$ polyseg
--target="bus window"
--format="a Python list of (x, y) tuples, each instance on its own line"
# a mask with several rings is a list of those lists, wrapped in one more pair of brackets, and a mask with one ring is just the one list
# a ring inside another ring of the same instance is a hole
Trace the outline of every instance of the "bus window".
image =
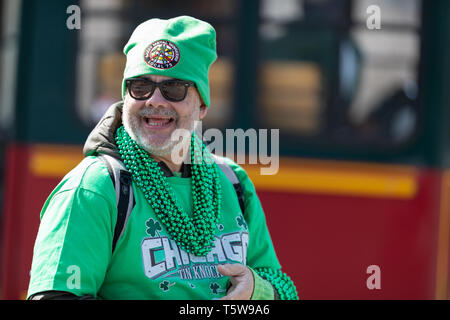
[(314, 63), (302, 62), (278, 61), (267, 61), (264, 65), (261, 71), (261, 79), (262, 91), (260, 96), (261, 100), (261, 107), (264, 118), (267, 122), (265, 124), (271, 127), (283, 128), (283, 130), (305, 135), (311, 134), (317, 134), (320, 127), (321, 111), (323, 103), (321, 93), (322, 74), (318, 65)]
[[(337, 145), (366, 148), (369, 144), (382, 147), (399, 146), (409, 140), (417, 130), (418, 71), (420, 51), (419, 33), (421, 21), (419, 0), (390, 1), (386, 0), (369, 1), (325, 0), (262, 0), (260, 14), (260, 31), (261, 55), (257, 106), (261, 111), (258, 121), (261, 126), (280, 129), (280, 134), (285, 141), (331, 143)], [(380, 30), (367, 23), (372, 13), (370, 5), (380, 9)]]
[(233, 98), (232, 85), (234, 77), (234, 65), (230, 58), (223, 57), (219, 57), (213, 65), (211, 66), (209, 74), (211, 102), (211, 107), (208, 112), (208, 116), (204, 120), (204, 124), (206, 127), (219, 128), (225, 128), (231, 119), (231, 115)]
[[(364, 62), (361, 66), (361, 75), (359, 88), (351, 104), (348, 115), (350, 123), (362, 129), (360, 131), (368, 141), (383, 139), (392, 144), (400, 144), (408, 140), (413, 134), (416, 129), (417, 120), (418, 73), (420, 46), (419, 35), (418, 31), (420, 27), (420, 2), (413, 0), (390, 1), (356, 1), (352, 13), (352, 18), (356, 22), (352, 28), (351, 33), (364, 58)], [(381, 29), (371, 30), (367, 28), (366, 20), (368, 16), (365, 10), (371, 5), (377, 5), (381, 14)]]
[(121, 99), (121, 92), (120, 87), (125, 59), (121, 54), (121, 48), (124, 42), (126, 22), (120, 17), (124, 7), (123, 1), (104, 1), (82, 0), (80, 4), (82, 15), (82, 23), (79, 35), (79, 47), (77, 61), (77, 101), (78, 111), (83, 121), (89, 125), (94, 125), (101, 117), (109, 105)]
[(217, 46), (219, 58), (210, 69), (211, 93), (211, 107), (208, 116), (204, 122), (206, 127), (212, 127), (225, 128), (231, 119), (233, 96), (231, 84), (234, 74), (233, 56), (235, 33), (232, 21), (235, 8), (235, 1), (222, 0), (213, 2), (204, 0), (195, 2), (175, 1), (168, 3), (164, 1), (143, 1), (139, 0), (127, 1), (122, 0), (106, 1), (84, 0), (79, 3), (83, 14), (82, 26), (79, 41), (78, 64), (78, 87), (77, 98), (78, 112), (85, 123), (94, 126), (111, 104), (122, 99), (121, 94), (121, 83), (126, 60), (122, 50), (133, 30), (138, 24), (153, 17), (162, 18), (168, 18), (179, 15), (191, 15), (209, 22), (215, 27), (217, 35)]
[[(13, 120), (14, 97), (10, 92), (15, 92), (16, 74), (18, 54), (19, 24), (19, 18), (21, 6), (21, 1), (2, 0), (0, 4), (1, 11), (0, 12), (1, 33), (0, 62), (0, 129), (2, 133), (10, 131)], [(4, 138), (3, 133), (1, 138)]]
[(259, 81), (260, 85), (258, 105), (262, 111), (259, 120), (262, 126), (273, 128), (280, 128), (280, 134), (288, 134), (292, 136), (313, 137), (320, 135), (327, 127), (327, 106), (335, 94), (333, 86), (337, 84), (337, 50), (339, 35), (336, 31), (335, 25), (343, 21), (345, 12), (344, 1), (323, 1), (289, 0), (280, 1), (270, 0), (264, 0), (261, 4), (261, 24), (259, 30), (261, 41), (262, 60), (260, 64)]

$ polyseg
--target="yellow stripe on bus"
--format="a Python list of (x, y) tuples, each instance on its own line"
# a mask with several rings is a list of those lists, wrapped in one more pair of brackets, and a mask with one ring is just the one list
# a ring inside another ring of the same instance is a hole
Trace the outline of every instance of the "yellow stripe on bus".
[(37, 145), (32, 147), (29, 168), (32, 174), (38, 177), (55, 178), (61, 178), (77, 165), (83, 158), (82, 148), (77, 146), (59, 146)]
[[(338, 195), (398, 198), (411, 198), (416, 194), (418, 186), (416, 169), (402, 166), (330, 161), (281, 158), (278, 172), (274, 175), (260, 175), (260, 166), (243, 165), (258, 190), (264, 190), (284, 192), (301, 192)], [(38, 145), (33, 147), (30, 163), (30, 170), (35, 176), (55, 178), (62, 177), (79, 163), (83, 158), (81, 147)]]
[(311, 166), (312, 162), (308, 160), (305, 161), (299, 160), (296, 165), (283, 165), (283, 161), (280, 161), (280, 165), (278, 173), (274, 175), (261, 175), (260, 168), (253, 166), (244, 166), (255, 186), (259, 190), (286, 192), (301, 192), (337, 195), (360, 196), (378, 197), (387, 198), (399, 198), (408, 199), (414, 197), (418, 190), (417, 169), (399, 166), (341, 163), (330, 161), (317, 161)]

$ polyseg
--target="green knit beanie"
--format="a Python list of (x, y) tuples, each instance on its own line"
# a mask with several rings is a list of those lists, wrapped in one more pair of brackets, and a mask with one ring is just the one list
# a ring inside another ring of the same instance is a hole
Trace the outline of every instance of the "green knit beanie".
[(180, 16), (168, 20), (158, 19), (151, 19), (144, 22), (135, 29), (123, 50), (127, 58), (122, 85), (122, 97), (125, 97), (125, 79), (145, 75), (162, 75), (179, 79), (194, 81), (205, 105), (210, 106), (210, 95), (208, 75), (210, 65), (217, 59), (216, 46), (216, 34), (214, 29), (209, 23), (187, 16)]

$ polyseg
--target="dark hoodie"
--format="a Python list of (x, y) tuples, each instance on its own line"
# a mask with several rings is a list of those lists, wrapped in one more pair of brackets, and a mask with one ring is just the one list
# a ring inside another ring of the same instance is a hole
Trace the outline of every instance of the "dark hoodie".
[(114, 135), (116, 131), (122, 124), (122, 112), (123, 102), (119, 101), (109, 107), (104, 115), (89, 135), (84, 145), (83, 152), (85, 156), (89, 156), (97, 154), (106, 154), (118, 159), (121, 160), (117, 147), (115, 143)]

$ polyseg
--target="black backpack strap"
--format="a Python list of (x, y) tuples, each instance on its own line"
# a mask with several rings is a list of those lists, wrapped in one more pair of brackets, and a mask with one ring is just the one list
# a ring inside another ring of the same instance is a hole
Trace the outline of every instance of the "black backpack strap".
[(224, 160), (217, 156), (213, 154), (211, 154), (215, 162), (219, 167), (231, 183), (232, 183), (238, 198), (238, 199), (242, 214), (245, 216), (245, 208), (244, 195), (242, 187), (238, 178), (236, 174), (230, 166), (230, 165), (225, 162)]
[(103, 154), (98, 157), (100, 158), (106, 165), (116, 192), (117, 206), (117, 220), (113, 236), (112, 251), (114, 252), (117, 242), (124, 232), (128, 219), (135, 204), (134, 195), (132, 185), (132, 177), (130, 172), (126, 168), (122, 162), (111, 156)]

